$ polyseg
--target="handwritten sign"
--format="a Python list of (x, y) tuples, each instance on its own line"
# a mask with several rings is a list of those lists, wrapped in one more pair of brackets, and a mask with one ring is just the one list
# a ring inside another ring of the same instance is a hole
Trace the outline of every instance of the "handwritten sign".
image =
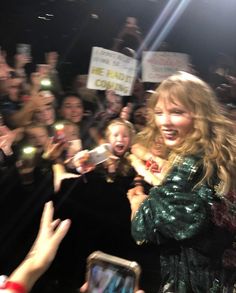
[(169, 52), (157, 52), (147, 51), (143, 52), (142, 61), (142, 82), (160, 82), (178, 71), (189, 71), (189, 65), (190, 61), (189, 59), (189, 55), (181, 53)]
[(109, 50), (99, 47), (93, 47), (92, 52), (89, 69), (87, 85), (87, 88), (91, 89), (95, 89), (102, 90), (110, 89), (114, 90), (116, 94), (123, 96), (130, 95), (132, 91), (132, 87), (136, 76), (137, 61), (134, 59), (118, 52), (113, 51)]

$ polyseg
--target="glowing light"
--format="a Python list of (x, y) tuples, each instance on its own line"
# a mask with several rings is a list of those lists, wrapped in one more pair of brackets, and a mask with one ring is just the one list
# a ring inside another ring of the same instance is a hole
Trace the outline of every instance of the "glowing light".
[(60, 130), (64, 129), (64, 124), (60, 123), (62, 124), (56, 124), (55, 127), (56, 130)]
[[(137, 58), (142, 52), (145, 49), (149, 51), (155, 51), (163, 41), (187, 7), (191, 0), (169, 0), (163, 10), (159, 16), (148, 34), (142, 43), (139, 49), (137, 50), (136, 54)], [(151, 47), (150, 48), (150, 43), (155, 37), (156, 35), (157, 37), (155, 41)]]
[(27, 155), (27, 154), (31, 154), (35, 152), (36, 151), (35, 147), (29, 146), (30, 147), (26, 147), (23, 149), (23, 153)]
[(51, 86), (51, 83), (50, 79), (42, 79), (41, 81), (41, 85), (47, 87)]
[(175, 1), (169, 0), (161, 13), (157, 19), (149, 32), (143, 41), (139, 49), (137, 50), (136, 55), (139, 56), (145, 48), (148, 48), (149, 44), (161, 28), (163, 24), (171, 13), (173, 12), (174, 8), (176, 5), (176, 0)]
[(155, 51), (163, 41), (171, 30), (177, 21), (183, 13), (191, 1), (192, 0), (182, 0), (184, 1), (180, 1), (177, 7), (174, 12), (171, 16), (153, 44), (150, 49), (150, 51)]

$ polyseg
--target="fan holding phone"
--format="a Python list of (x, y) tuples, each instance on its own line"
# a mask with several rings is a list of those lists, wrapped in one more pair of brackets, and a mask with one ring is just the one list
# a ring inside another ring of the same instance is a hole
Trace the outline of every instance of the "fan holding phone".
[[(126, 155), (129, 150), (132, 141), (134, 130), (132, 124), (128, 121), (119, 118), (111, 121), (107, 127), (105, 132), (106, 138), (107, 143), (101, 145), (90, 151), (84, 150), (76, 154), (73, 159), (73, 163), (79, 173), (86, 173), (92, 171), (98, 164), (103, 163), (105, 168), (110, 175), (114, 175), (119, 174), (124, 175), (128, 172), (131, 167)], [(108, 180), (112, 180), (112, 178), (108, 176)]]
[(99, 164), (104, 162), (108, 160), (111, 155), (111, 148), (110, 144), (106, 143), (97, 147), (90, 151), (86, 150), (81, 151), (76, 154), (73, 158), (73, 161), (74, 165), (79, 173), (84, 173), (88, 172), (92, 170)]

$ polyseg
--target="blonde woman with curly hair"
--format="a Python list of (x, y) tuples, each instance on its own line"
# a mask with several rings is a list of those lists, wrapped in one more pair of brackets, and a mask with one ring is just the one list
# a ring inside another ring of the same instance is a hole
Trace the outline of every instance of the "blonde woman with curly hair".
[(128, 193), (132, 211), (132, 233), (137, 243), (153, 242), (159, 245), (162, 281), (160, 292), (178, 293), (233, 292), (233, 279), (231, 284), (225, 281), (222, 265), (222, 256), (225, 249), (232, 244), (232, 234), (226, 227), (215, 224), (212, 210), (214, 206), (231, 200), (236, 188), (236, 139), (231, 122), (223, 113), (214, 93), (206, 83), (197, 77), (184, 72), (180, 72), (163, 81), (156, 90), (150, 101), (152, 110), (148, 119), (149, 137), (151, 142), (155, 136), (160, 135), (165, 146), (169, 151), (168, 159), (165, 165), (165, 176), (159, 180), (151, 190), (148, 196), (132, 188)]

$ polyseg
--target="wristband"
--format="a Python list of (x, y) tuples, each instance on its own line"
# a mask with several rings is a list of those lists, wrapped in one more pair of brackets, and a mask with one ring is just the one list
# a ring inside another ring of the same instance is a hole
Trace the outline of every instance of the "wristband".
[(27, 291), (25, 287), (21, 284), (17, 282), (10, 281), (6, 281), (0, 288), (1, 289), (6, 289), (15, 291), (17, 293), (26, 293)]

